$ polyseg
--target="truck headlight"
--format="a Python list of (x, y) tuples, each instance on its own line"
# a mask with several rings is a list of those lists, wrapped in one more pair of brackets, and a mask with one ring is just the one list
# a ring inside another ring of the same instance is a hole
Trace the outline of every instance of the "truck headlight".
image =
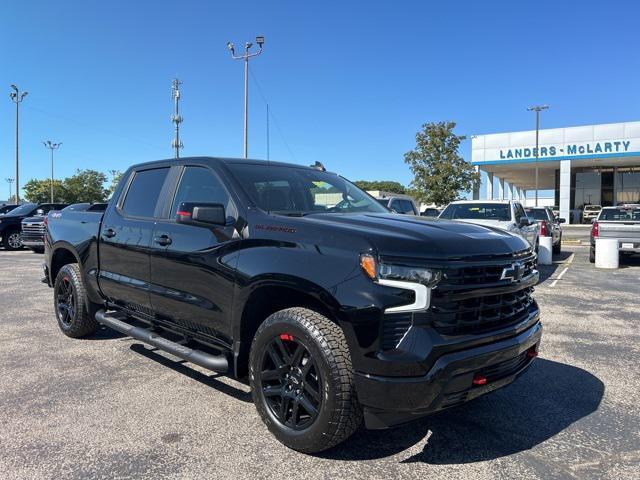
[(431, 288), (435, 286), (442, 279), (442, 271), (429, 268), (408, 266), (393, 264), (379, 263), (372, 254), (362, 254), (360, 257), (360, 265), (367, 276), (373, 280), (383, 279), (386, 280), (394, 280), (421, 284)]
[(415, 296), (412, 303), (385, 308), (384, 313), (395, 313), (424, 311), (430, 307), (431, 291), (442, 278), (442, 272), (438, 270), (424, 267), (412, 267), (401, 265), (379, 263), (372, 254), (361, 254), (360, 259), (360, 264), (363, 271), (368, 277), (376, 283), (384, 286), (413, 291)]

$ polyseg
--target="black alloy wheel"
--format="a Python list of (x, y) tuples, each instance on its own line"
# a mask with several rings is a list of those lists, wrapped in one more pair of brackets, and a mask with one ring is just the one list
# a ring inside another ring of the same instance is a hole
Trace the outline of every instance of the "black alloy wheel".
[(262, 369), (259, 373), (261, 387), (267, 406), (278, 421), (282, 424), (295, 430), (303, 430), (311, 426), (318, 416), (322, 405), (322, 382), (317, 365), (307, 346), (299, 339), (288, 333), (284, 333), (274, 337), (264, 350), (262, 358)]
[(69, 276), (63, 276), (56, 289), (56, 302), (57, 314), (60, 322), (69, 327), (71, 326), (76, 314), (77, 308), (77, 302), (75, 292)]

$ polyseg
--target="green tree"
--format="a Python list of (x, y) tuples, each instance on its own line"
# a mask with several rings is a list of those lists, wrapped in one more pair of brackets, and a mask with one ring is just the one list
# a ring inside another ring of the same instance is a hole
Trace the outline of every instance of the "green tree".
[(403, 185), (398, 182), (394, 181), (373, 181), (359, 180), (352, 183), (360, 188), (366, 191), (384, 191), (402, 194), (406, 193), (406, 189)]
[[(23, 187), (25, 199), (30, 202), (39, 203), (46, 203), (50, 201), (51, 195), (51, 179), (30, 179)], [(54, 180), (53, 187), (54, 185), (54, 201), (59, 202), (66, 202), (66, 192), (62, 181), (58, 180)]]
[(416, 133), (416, 148), (404, 155), (405, 162), (409, 165), (414, 176), (411, 186), (418, 200), (439, 205), (445, 205), (452, 201), (459, 199), (460, 193), (469, 191), (478, 185), (480, 179), (474, 168), (459, 155), (459, 147), (461, 142), (466, 137), (456, 135), (453, 131), (457, 123), (451, 121), (424, 124), (421, 131)]
[(108, 196), (111, 196), (116, 189), (118, 184), (122, 177), (123, 174), (124, 173), (118, 170), (110, 170), (109, 173), (112, 177), (111, 183), (107, 190), (108, 194)]
[(86, 202), (90, 203), (105, 202), (108, 195), (108, 190), (103, 186), (107, 181), (107, 176), (103, 173), (92, 169), (82, 170), (77, 169), (74, 175), (65, 179), (63, 185), (66, 191), (65, 203), (77, 203)]

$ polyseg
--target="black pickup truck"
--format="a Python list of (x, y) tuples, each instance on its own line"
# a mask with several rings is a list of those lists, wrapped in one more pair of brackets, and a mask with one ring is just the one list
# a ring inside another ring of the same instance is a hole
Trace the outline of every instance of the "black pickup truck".
[(89, 336), (102, 324), (196, 364), (249, 382), (257, 410), (270, 431), (287, 446), (303, 452), (317, 452), (342, 442), (364, 422), (368, 428), (385, 428), (462, 403), (511, 383), (537, 356), (542, 328), (532, 290), (538, 280), (536, 257), (526, 241), (505, 231), (466, 223), (393, 214), (341, 176), (316, 168), (272, 162), (209, 158), (184, 158), (135, 165), (125, 173), (104, 214), (97, 212), (61, 212), (50, 216), (45, 241), (45, 275), (54, 292), (54, 307), (61, 330), (70, 337)]

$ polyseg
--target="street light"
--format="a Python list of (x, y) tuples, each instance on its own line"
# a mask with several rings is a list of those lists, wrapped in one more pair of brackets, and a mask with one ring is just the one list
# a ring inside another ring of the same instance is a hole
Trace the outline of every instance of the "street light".
[(62, 144), (62, 142), (54, 143), (49, 140), (42, 142), (47, 149), (48, 147), (51, 151), (51, 169), (50, 192), (50, 202), (53, 203), (54, 201), (54, 150), (57, 150)]
[(536, 111), (536, 142), (535, 155), (536, 159), (535, 166), (535, 206), (538, 207), (538, 172), (539, 150), (539, 119), (540, 111), (548, 109), (550, 107), (547, 105), (543, 105), (537, 106), (528, 107), (527, 111)]
[(10, 87), (13, 91), (9, 95), (11, 100), (15, 103), (16, 107), (16, 115), (15, 138), (15, 165), (16, 173), (15, 177), (16, 187), (16, 204), (19, 204), (20, 200), (19, 193), (19, 104), (21, 103), (28, 93), (29, 92), (20, 92), (18, 87), (14, 84), (10, 85)]
[(259, 49), (257, 52), (249, 53), (249, 52), (254, 43), (249, 42), (245, 43), (244, 53), (241, 55), (236, 55), (235, 50), (235, 45), (231, 42), (227, 42), (227, 47), (231, 53), (232, 59), (238, 60), (240, 59), (244, 60), (244, 158), (248, 159), (248, 78), (249, 58), (257, 56), (262, 53), (264, 41), (264, 36), (257, 36), (256, 39)]
[(11, 190), (12, 190), (11, 186), (14, 181), (14, 179), (12, 178), (5, 178), (5, 181), (8, 183), (9, 187), (9, 195), (7, 200), (8, 202), (11, 196)]

